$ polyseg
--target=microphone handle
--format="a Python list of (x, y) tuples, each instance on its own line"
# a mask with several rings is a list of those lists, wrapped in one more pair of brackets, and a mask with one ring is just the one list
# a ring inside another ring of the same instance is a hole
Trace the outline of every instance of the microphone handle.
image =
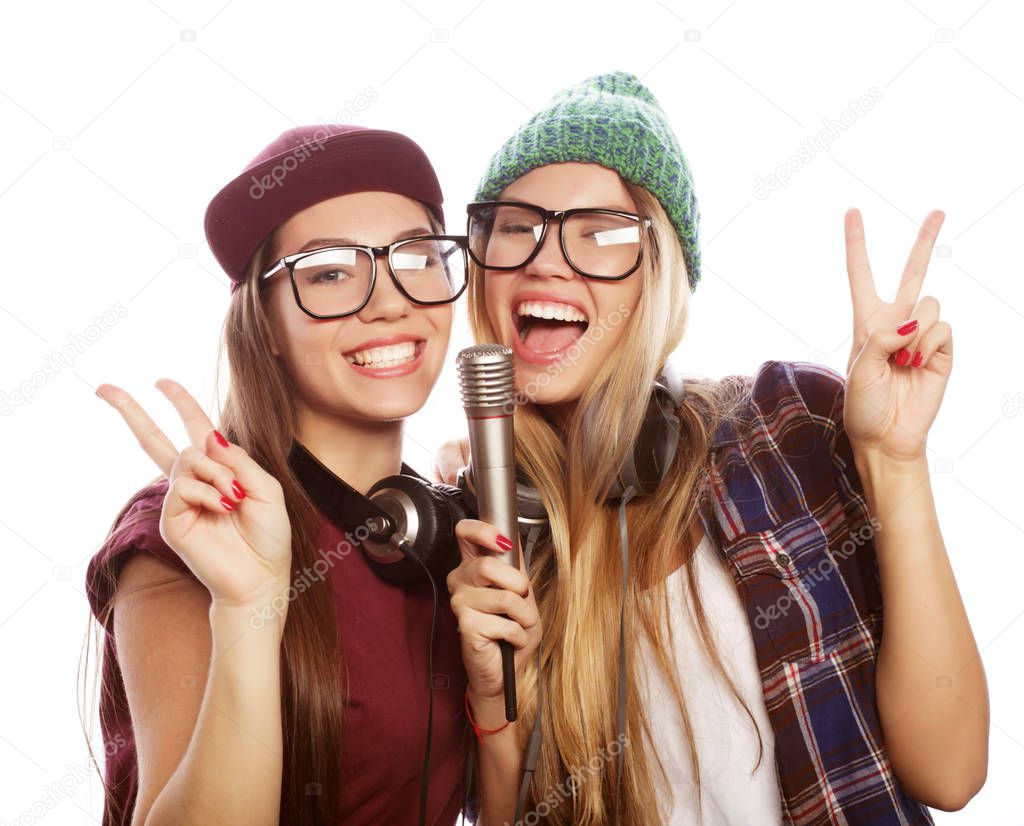
[(516, 720), (517, 716), (516, 676), (515, 672), (514, 649), (511, 643), (505, 639), (499, 642), (502, 656), (503, 680), (506, 720), (512, 722)]
[[(511, 551), (495, 555), (514, 567), (519, 568), (518, 541), (519, 537), (514, 465), (500, 461), (513, 455), (511, 422), (492, 421), (480, 428), (470, 427), (471, 461), (480, 519), (494, 525), (514, 543)], [(506, 720), (513, 723), (517, 718), (517, 703), (514, 647), (506, 640), (500, 640), (499, 645), (501, 651)], [(478, 464), (472, 461), (478, 456), (483, 460)]]

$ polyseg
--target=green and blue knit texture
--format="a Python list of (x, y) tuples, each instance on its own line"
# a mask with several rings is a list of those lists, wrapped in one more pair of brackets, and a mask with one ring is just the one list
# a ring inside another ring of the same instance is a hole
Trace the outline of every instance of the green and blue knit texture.
[(624, 179), (647, 189), (660, 201), (678, 234), (688, 271), (691, 293), (700, 277), (699, 212), (691, 171), (677, 139), (655, 97), (634, 75), (621, 71), (591, 77), (556, 94), (543, 109), (531, 116), (493, 156), (477, 188), (474, 200), (495, 200), (509, 184), (536, 167), (563, 162), (591, 162), (617, 171)]

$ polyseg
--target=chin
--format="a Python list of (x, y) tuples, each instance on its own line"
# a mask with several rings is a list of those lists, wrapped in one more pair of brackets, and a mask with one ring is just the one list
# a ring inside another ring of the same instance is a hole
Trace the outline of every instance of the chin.
[(364, 404), (360, 406), (360, 412), (365, 419), (384, 422), (399, 420), (407, 418), (421, 409), (425, 401), (424, 399), (415, 399), (397, 398), (392, 397), (378, 405), (371, 407)]
[[(536, 381), (535, 377), (547, 371), (532, 369), (532, 365), (521, 365), (517, 363), (518, 379), (516, 383), (517, 392), (524, 395), (528, 401), (540, 406), (562, 404), (576, 401), (582, 396), (583, 386), (576, 381), (566, 382), (564, 376), (558, 377), (552, 376), (550, 381), (543, 386)], [(572, 371), (571, 365), (567, 370)]]

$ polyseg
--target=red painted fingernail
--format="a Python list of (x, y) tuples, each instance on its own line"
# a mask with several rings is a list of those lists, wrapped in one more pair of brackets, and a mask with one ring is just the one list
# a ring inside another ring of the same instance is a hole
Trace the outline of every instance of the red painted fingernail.
[(918, 325), (918, 320), (912, 320), (907, 322), (898, 328), (896, 332), (900, 335), (907, 335), (917, 329)]
[(228, 441), (224, 437), (219, 431), (215, 429), (214, 432), (217, 440), (219, 444), (223, 447), (228, 447), (229, 445)]
[(226, 497), (222, 496), (220, 500), (220, 504), (228, 511), (232, 511), (235, 507), (233, 503)]
[(921, 351), (916, 351), (914, 358), (912, 362), (912, 366), (918, 367), (922, 364), (923, 358)]
[(240, 499), (244, 498), (246, 494), (244, 490), (236, 480), (232, 480), (232, 489), (236, 497)]
[(896, 364), (899, 366), (905, 366), (910, 359), (910, 353), (906, 348), (902, 348), (898, 353), (896, 359)]
[(504, 536), (499, 534), (496, 539), (496, 544), (504, 550), (511, 550), (513, 546), (511, 540)]

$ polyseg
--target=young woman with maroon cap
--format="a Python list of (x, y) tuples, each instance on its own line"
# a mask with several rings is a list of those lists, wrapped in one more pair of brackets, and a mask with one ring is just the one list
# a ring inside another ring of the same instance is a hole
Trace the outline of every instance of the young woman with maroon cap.
[[(230, 390), (216, 427), (184, 387), (165, 378), (156, 383), (182, 416), (191, 444), (179, 451), (129, 393), (109, 383), (96, 393), (117, 410), (163, 474), (131, 497), (88, 567), (87, 584), (92, 611), (105, 628), (100, 713), (106, 752), (104, 824), (156, 823), (415, 823), (418, 804), (430, 824), (454, 824), (462, 801), (465, 678), (453, 614), (425, 580), (399, 586), (378, 577), (361, 549), (352, 551), (352, 519), (322, 508), (345, 484), (364, 495), (383, 476), (416, 473), (401, 462), (403, 419), (424, 405), (446, 357), (454, 301), (465, 286), (465, 240), (443, 234), (442, 195), (432, 166), (418, 145), (401, 134), (358, 127), (310, 126), (285, 131), (211, 200), (205, 219), (211, 249), (233, 282), (223, 334), (231, 372)], [(434, 685), (433, 759), (423, 754), (430, 685)], [(421, 769), (429, 768), (429, 795), (421, 795)], [(298, 468), (327, 469), (314, 479)], [(436, 629), (432, 662), (426, 643)]]

